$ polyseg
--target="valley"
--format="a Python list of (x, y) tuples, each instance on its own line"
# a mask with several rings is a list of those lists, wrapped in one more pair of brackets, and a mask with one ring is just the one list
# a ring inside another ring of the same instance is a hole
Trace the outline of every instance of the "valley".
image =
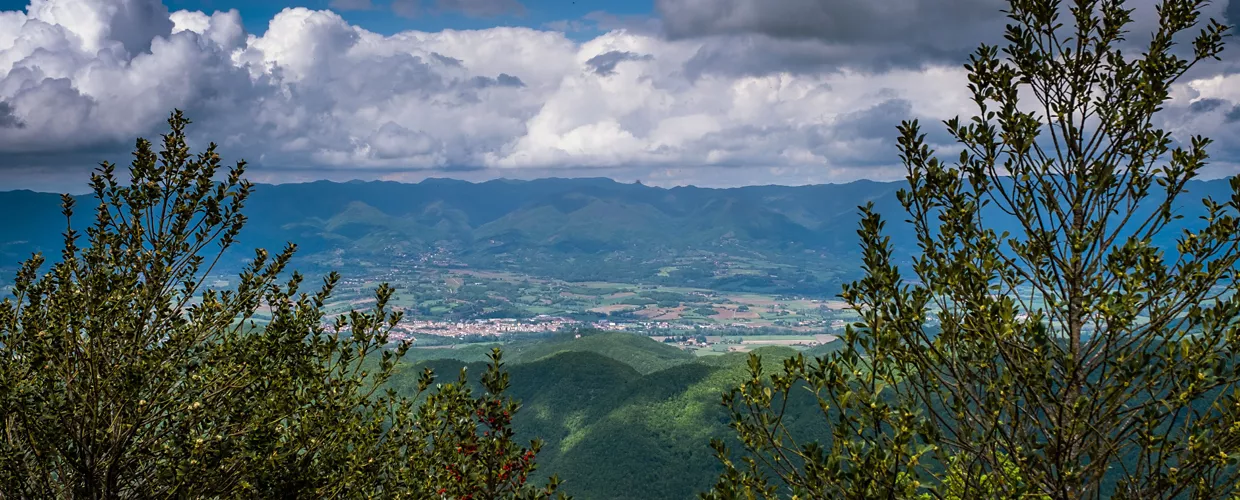
[[(275, 251), (294, 241), (298, 247), (292, 266), (315, 280), (334, 270), (343, 278), (326, 310), (329, 316), (372, 304), (374, 288), (385, 281), (396, 289), (394, 305), (406, 314), (395, 335), (415, 339), (417, 347), (438, 347), (540, 336), (583, 329), (623, 331), (649, 336), (694, 339), (694, 343), (672, 341), (701, 354), (746, 350), (753, 344), (698, 340), (792, 334), (801, 347), (822, 341), (814, 336), (837, 334), (857, 316), (837, 299), (843, 283), (859, 278), (858, 206), (872, 202), (876, 212), (891, 215), (888, 226), (893, 262), (907, 270), (918, 243), (908, 231), (895, 195), (906, 183), (869, 181), (809, 186), (753, 186), (725, 189), (681, 187), (667, 189), (600, 179), (551, 179), (527, 181), (499, 180), (477, 183), (432, 178), (415, 184), (388, 182), (319, 182), (257, 186), (246, 227), (205, 284), (223, 290), (235, 285), (236, 273), (260, 247)], [(19, 262), (38, 251), (55, 260), (65, 223), (54, 193), (0, 192), (0, 209), (24, 216), (0, 219), (0, 291), (6, 292)], [(1176, 232), (1199, 224), (1200, 208), (1187, 203), (1179, 220), (1154, 243), (1173, 256)], [(1192, 195), (1222, 197), (1229, 190), (1226, 180), (1189, 182)], [(986, 218), (1000, 230), (1012, 225), (1011, 218), (995, 211)], [(70, 222), (84, 228), (93, 211), (80, 208)], [(90, 196), (77, 196), (79, 207), (95, 206)], [(1014, 295), (1029, 297), (1029, 290), (1015, 290)]]
[[(697, 288), (608, 282), (573, 282), (506, 272), (408, 266), (388, 268), (379, 273), (373, 268), (353, 268), (354, 275), (345, 274), (325, 309), (328, 321), (350, 310), (374, 305), (374, 292), (380, 283), (387, 282), (396, 290), (391, 307), (404, 313), (404, 318), (393, 330), (393, 340), (413, 340), (415, 348), (440, 348), (501, 341), (521, 340), (586, 329), (626, 332), (649, 336), (703, 355), (747, 351), (763, 345), (783, 345), (795, 348), (809, 348), (832, 341), (847, 323), (858, 318), (841, 300), (823, 297), (719, 291)], [(217, 289), (227, 291), (234, 282), (229, 275), (217, 275), (207, 282)], [(254, 318), (261, 323), (270, 317), (261, 314)]]

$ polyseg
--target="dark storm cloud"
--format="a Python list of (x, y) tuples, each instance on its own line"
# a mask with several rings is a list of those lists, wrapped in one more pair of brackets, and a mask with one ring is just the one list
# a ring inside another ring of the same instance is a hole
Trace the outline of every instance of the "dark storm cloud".
[[(859, 45), (853, 46), (825, 44), (814, 40), (790, 40), (778, 39), (765, 35), (742, 35), (738, 36), (717, 36), (704, 40), (700, 48), (684, 65), (685, 74), (693, 79), (708, 74), (734, 77), (739, 76), (760, 76), (778, 72), (789, 72), (795, 74), (818, 74), (840, 69), (858, 69), (870, 72), (881, 72), (898, 67), (916, 67), (930, 61), (951, 59), (950, 53), (928, 50), (924, 53), (937, 56), (928, 61), (919, 62), (912, 60), (898, 61), (888, 57), (894, 49), (889, 45)], [(956, 59), (964, 61), (963, 56)]]
[(14, 113), (13, 107), (8, 102), (0, 101), (0, 128), (24, 128), (25, 124)]
[(902, 120), (920, 118), (925, 126), (923, 130), (931, 147), (950, 143), (951, 139), (941, 126), (935, 126), (935, 121), (915, 114), (912, 102), (906, 99), (891, 97), (867, 107), (838, 115), (831, 122), (810, 124), (754, 125), (739, 125), (726, 130), (706, 134), (693, 146), (697, 149), (725, 152), (728, 159), (712, 164), (716, 166), (741, 167), (760, 165), (769, 160), (752, 152), (785, 152), (799, 150), (809, 151), (838, 167), (851, 171), (853, 177), (880, 176), (888, 175), (886, 170), (880, 173), (877, 169), (886, 169), (899, 164), (898, 153), (895, 145), (898, 134), (896, 127)]
[(1235, 123), (1240, 122), (1240, 105), (1236, 105), (1230, 110), (1226, 113), (1225, 118), (1225, 123)]
[(458, 67), (462, 67), (463, 61), (460, 59), (444, 55), (437, 52), (431, 52), (430, 54), (431, 58), (438, 62), (447, 66)]
[(505, 73), (501, 73), (495, 78), (480, 76), (473, 77), (470, 81), (471, 86), (478, 88), (499, 87), (512, 87), (519, 88), (525, 86), (524, 82), (519, 78)]
[[(1009, 4), (1004, 0), (655, 0), (662, 32), (671, 39), (698, 39), (704, 42), (702, 50), (685, 70), (691, 73), (727, 74), (732, 75), (765, 74), (776, 71), (815, 72), (837, 68), (879, 72), (894, 68), (916, 68), (931, 64), (963, 64), (980, 43), (1006, 46), (1003, 27), (1012, 21), (1002, 12)], [(1128, 40), (1119, 44), (1125, 52), (1141, 53), (1159, 22), (1153, 0), (1133, 2), (1133, 22), (1128, 25)], [(1240, 0), (1209, 3), (1202, 10), (1203, 18), (1219, 18), (1234, 25), (1240, 23)], [(1062, 37), (1071, 36), (1073, 20), (1068, 10), (1072, 1), (1061, 5)], [(1172, 50), (1182, 57), (1189, 56), (1192, 45), (1187, 41), (1197, 30), (1192, 28)]]
[(585, 63), (592, 68), (597, 75), (606, 76), (613, 74), (617, 65), (622, 62), (629, 61), (639, 61), (652, 59), (652, 56), (648, 54), (641, 54), (625, 51), (611, 51), (593, 57)]
[(928, 144), (933, 150), (955, 142), (939, 121), (926, 116), (919, 116), (914, 113), (912, 101), (902, 98), (889, 98), (870, 107), (841, 115), (831, 126), (829, 140), (817, 149), (828, 152), (828, 157), (857, 167), (871, 167), (898, 163), (899, 154), (896, 145), (899, 134), (897, 127), (904, 120), (919, 119)]
[(767, 38), (772, 40), (805, 42), (800, 52), (813, 52), (808, 47), (821, 46), (815, 51), (825, 53), (806, 62), (866, 67), (895, 65), (916, 66), (928, 61), (962, 61), (980, 42), (1001, 42), (1004, 19), (1001, 11), (1007, 3), (1002, 0), (880, 0), (858, 1), (836, 0), (655, 0), (665, 33), (673, 39), (739, 35)]
[(1173, 138), (1182, 146), (1187, 147), (1187, 138), (1196, 134), (1201, 134), (1211, 138), (1213, 142), (1209, 149), (1212, 161), (1236, 162), (1240, 157), (1240, 126), (1233, 125), (1240, 122), (1240, 104), (1230, 100), (1216, 97), (1198, 98), (1187, 105), (1180, 116), (1176, 116), (1176, 110), (1170, 109), (1163, 118), (1165, 126), (1173, 130)]
[(44, 167), (55, 168), (70, 166), (80, 166), (88, 170), (97, 166), (104, 161), (108, 161), (124, 165), (133, 148), (133, 139), (125, 143), (118, 142), (107, 144), (100, 144), (69, 151), (60, 152), (54, 155), (43, 152), (6, 152), (0, 156), (0, 170), (7, 168), (40, 168)]
[(517, 77), (503, 73), (501, 73), (496, 79), (497, 84), (501, 86), (514, 87), (523, 87), (525, 86), (524, 82)]
[(1212, 111), (1229, 102), (1225, 100), (1216, 98), (1205, 98), (1207, 99), (1202, 99), (1192, 102), (1189, 106), (1189, 111), (1195, 113), (1204, 113)]
[(900, 98), (891, 98), (866, 109), (846, 114), (840, 117), (833, 128), (837, 131), (837, 136), (846, 139), (894, 139), (898, 134), (895, 127), (903, 120), (913, 118), (913, 106), (909, 100)]

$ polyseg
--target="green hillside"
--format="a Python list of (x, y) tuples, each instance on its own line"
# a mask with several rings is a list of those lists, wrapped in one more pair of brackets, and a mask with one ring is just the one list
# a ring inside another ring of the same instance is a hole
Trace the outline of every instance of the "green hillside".
[[(502, 345), (507, 363), (512, 364), (532, 363), (565, 352), (591, 352), (621, 362), (640, 374), (646, 374), (690, 361), (694, 358), (692, 354), (673, 346), (656, 341), (648, 337), (616, 332), (587, 332), (577, 339), (573, 334), (558, 334), (546, 339), (510, 341)], [(432, 360), (452, 360), (464, 363), (484, 363), (494, 344), (471, 344), (411, 349), (404, 359), (405, 366)]]
[[(563, 490), (581, 499), (684, 499), (710, 488), (720, 469), (708, 444), (712, 438), (732, 439), (727, 414), (720, 405), (720, 395), (747, 377), (747, 354), (737, 353), (698, 358), (676, 348), (639, 336), (621, 333), (598, 333), (577, 338), (559, 337), (541, 341), (515, 342), (504, 346), (512, 383), (512, 396), (522, 401), (523, 409), (515, 421), (521, 439), (542, 438), (546, 444), (539, 458), (542, 474), (558, 474), (565, 482)], [(462, 354), (467, 349), (424, 349), (420, 361), (405, 364), (391, 384), (401, 390), (409, 390), (422, 368), (434, 369), (441, 379), (454, 379), (463, 366), (473, 376), (481, 372), (483, 365)], [(788, 348), (772, 347), (758, 349), (768, 370), (777, 369), (783, 359), (797, 352)], [(806, 401), (801, 412), (812, 418), (813, 405)], [(443, 358), (426, 358), (439, 353)]]
[[(403, 359), (405, 364), (409, 365), (424, 361), (439, 360), (452, 360), (464, 363), (484, 363), (493, 346), (488, 344), (479, 344), (473, 343), (431, 348), (415, 348), (410, 350)], [(504, 347), (506, 353), (508, 347)]]
[(690, 361), (694, 358), (692, 354), (676, 347), (656, 341), (648, 337), (619, 333), (606, 333), (586, 334), (579, 338), (566, 335), (551, 341), (535, 342), (520, 346), (513, 351), (512, 363), (534, 362), (566, 352), (593, 352), (625, 364), (642, 374), (648, 374)]

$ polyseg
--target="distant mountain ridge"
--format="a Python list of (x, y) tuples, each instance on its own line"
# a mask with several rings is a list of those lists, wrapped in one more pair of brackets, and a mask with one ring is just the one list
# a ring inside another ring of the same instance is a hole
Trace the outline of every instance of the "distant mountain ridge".
[[(289, 241), (299, 244), (301, 257), (326, 264), (342, 264), (341, 258), (391, 259), (395, 262), (433, 259), (484, 268), (509, 268), (547, 272), (566, 267), (559, 277), (587, 279), (628, 279), (693, 255), (717, 255), (761, 261), (811, 274), (822, 273), (839, 278), (856, 270), (858, 206), (871, 201), (889, 220), (888, 228), (899, 251), (912, 252), (917, 247), (907, 231), (899, 229), (906, 216), (894, 193), (908, 185), (904, 181), (792, 186), (765, 185), (733, 188), (659, 187), (622, 183), (606, 178), (551, 178), (526, 181), (500, 179), (478, 183), (448, 179), (430, 179), (417, 183), (320, 181), (295, 184), (257, 185), (244, 213), (250, 218), (234, 256), (248, 257), (256, 246), (276, 251)], [(38, 250), (53, 256), (59, 251), (65, 221), (60, 214), (59, 195), (26, 191), (0, 192), (0, 209), (10, 216), (0, 218), (0, 268), (9, 268)], [(1231, 195), (1227, 180), (1194, 181), (1187, 199)], [(90, 222), (95, 202), (90, 196), (79, 196), (74, 225), (80, 229)], [(1192, 221), (1201, 209), (1187, 203), (1184, 218)]]
[[(867, 181), (849, 184), (790, 187), (763, 186), (723, 189), (689, 187), (661, 188), (597, 178), (570, 179), (550, 178), (530, 181), (496, 180), (478, 183), (447, 179), (429, 179), (419, 183), (318, 181), (298, 184), (257, 185), (245, 211), (250, 219), (242, 240), (244, 246), (277, 247), (294, 240), (307, 254), (336, 249), (367, 251), (383, 246), (427, 248), (446, 243), (458, 245), (462, 251), (498, 251), (515, 244), (579, 253), (594, 253), (653, 245), (672, 247), (709, 247), (732, 240), (741, 250), (758, 241), (777, 248), (796, 245), (817, 249), (834, 248), (838, 240), (831, 232), (854, 229), (856, 205), (870, 199), (892, 198), (898, 184)], [(36, 250), (57, 250), (64, 224), (57, 194), (11, 191), (0, 193), (0, 210), (24, 215), (0, 220), (0, 257), (10, 261)], [(88, 223), (94, 201), (88, 196), (77, 196), (81, 224)]]

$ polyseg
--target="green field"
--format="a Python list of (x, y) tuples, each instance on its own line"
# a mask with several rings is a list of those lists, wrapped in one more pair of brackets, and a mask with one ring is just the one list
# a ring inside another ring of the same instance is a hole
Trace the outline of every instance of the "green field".
[(396, 289), (390, 305), (403, 311), (410, 320), (443, 321), (464, 321), (489, 318), (526, 319), (541, 315), (570, 318), (581, 321), (613, 321), (619, 323), (647, 323), (771, 329), (820, 334), (838, 320), (850, 320), (855, 316), (833, 297), (811, 297), (719, 291), (700, 288), (596, 281), (572, 282), (501, 271), (426, 268), (414, 269), (380, 268), (353, 268), (345, 275), (325, 309), (330, 316), (374, 305), (374, 292), (384, 279)]

